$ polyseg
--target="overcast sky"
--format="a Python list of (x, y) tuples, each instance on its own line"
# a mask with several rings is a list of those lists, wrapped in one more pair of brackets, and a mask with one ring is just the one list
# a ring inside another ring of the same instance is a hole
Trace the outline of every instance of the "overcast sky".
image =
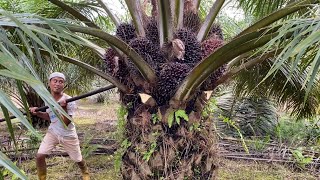
[[(231, 3), (226, 3), (226, 5), (224, 7), (223, 12), (230, 17), (237, 20), (240, 20), (244, 18), (244, 14), (242, 10), (236, 8), (236, 5), (234, 1), (229, 2)], [(112, 11), (114, 11), (112, 12), (118, 16), (121, 16), (125, 14), (125, 10), (123, 6), (121, 4), (119, 0), (111, 0), (113, 1), (108, 0), (104, 0), (104, 2), (108, 2), (107, 3)]]

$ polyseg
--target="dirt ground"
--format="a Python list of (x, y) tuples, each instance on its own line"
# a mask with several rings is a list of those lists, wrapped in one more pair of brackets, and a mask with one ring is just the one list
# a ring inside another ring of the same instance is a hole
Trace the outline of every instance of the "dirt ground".
[[(88, 164), (91, 175), (91, 179), (96, 180), (114, 180), (121, 179), (119, 172), (115, 170), (114, 166), (115, 156), (112, 154), (94, 154), (93, 151), (99, 147), (96, 145), (89, 145), (89, 141), (93, 139), (108, 140), (114, 140), (116, 139), (115, 135), (117, 119), (117, 111), (119, 104), (115, 101), (100, 104), (82, 101), (78, 103), (78, 109), (75, 114), (74, 119), (81, 142), (82, 150), (84, 157)], [(316, 177), (311, 175), (306, 172), (297, 172), (282, 165), (270, 163), (265, 163), (250, 161), (243, 161), (229, 160), (221, 158), (220, 166), (218, 175), (218, 179), (226, 180), (229, 179), (262, 179), (260, 180), (271, 179), (287, 180), (296, 179), (319, 179)], [(55, 155), (47, 159), (48, 169), (48, 179), (59, 180), (78, 180), (82, 178), (79, 170), (75, 164), (66, 156), (60, 155)], [(17, 160), (18, 165), (26, 174), (28, 178), (37, 180), (35, 160), (31, 158), (27, 158), (22, 161)], [(4, 122), (0, 126), (0, 139), (8, 136)], [(21, 129), (16, 122), (14, 126), (17, 132), (22, 134), (27, 137), (26, 131)], [(33, 157), (37, 150), (33, 150), (26, 153)], [(40, 133), (45, 135), (46, 129), (42, 129)], [(36, 142), (34, 145), (38, 145)], [(7, 179), (11, 179), (9, 176)]]

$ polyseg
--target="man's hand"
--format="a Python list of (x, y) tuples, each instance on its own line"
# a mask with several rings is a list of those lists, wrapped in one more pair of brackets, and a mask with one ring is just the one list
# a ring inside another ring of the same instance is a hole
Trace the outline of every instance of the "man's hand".
[(33, 116), (36, 116), (45, 120), (49, 120), (50, 122), (49, 114), (46, 112), (36, 111), (38, 112), (34, 111), (39, 107), (30, 107), (29, 110)]
[(30, 107), (29, 110), (30, 111), (32, 115), (37, 116), (38, 114), (38, 112), (34, 111), (39, 107)]
[(63, 99), (59, 101), (59, 105), (63, 108), (66, 109), (67, 105), (67, 103), (65, 99)]
[[(63, 98), (58, 102), (60, 106), (64, 109), (66, 113), (68, 113), (67, 108), (67, 103), (65, 98)], [(64, 116), (62, 116), (64, 122), (67, 127), (69, 125), (71, 121), (67, 118)]]

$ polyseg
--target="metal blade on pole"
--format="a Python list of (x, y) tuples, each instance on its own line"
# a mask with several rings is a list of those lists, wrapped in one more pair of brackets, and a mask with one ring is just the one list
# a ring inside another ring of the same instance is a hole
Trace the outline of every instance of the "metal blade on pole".
[[(67, 103), (75, 101), (81, 99), (97, 94), (114, 88), (116, 87), (113, 85), (109, 85), (109, 86), (98, 89), (81, 95), (67, 99), (66, 101)], [(41, 111), (45, 110), (49, 108), (48, 106), (42, 106), (44, 107), (40, 107), (35, 110), (37, 113), (37, 111)], [(0, 122), (4, 122), (5, 120), (3, 117), (1, 120), (0, 118)], [(8, 118), (13, 119), (15, 118), (15, 116), (11, 116)], [(28, 113), (23, 113), (23, 115), (25, 115)]]

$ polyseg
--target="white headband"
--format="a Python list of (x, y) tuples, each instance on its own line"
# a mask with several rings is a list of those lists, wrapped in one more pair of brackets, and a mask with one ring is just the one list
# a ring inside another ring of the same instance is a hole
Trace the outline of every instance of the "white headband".
[(63, 73), (57, 72), (53, 72), (55, 73), (50, 74), (49, 78), (49, 82), (52, 78), (56, 77), (59, 77), (65, 80), (66, 80), (65, 75)]

